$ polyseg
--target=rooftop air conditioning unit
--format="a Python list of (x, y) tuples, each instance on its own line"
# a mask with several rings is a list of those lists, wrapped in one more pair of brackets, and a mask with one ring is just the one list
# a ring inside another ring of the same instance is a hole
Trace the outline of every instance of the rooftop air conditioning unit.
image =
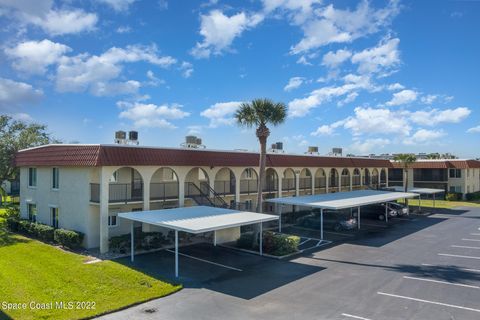
[(180, 145), (185, 148), (196, 149), (201, 148), (205, 148), (205, 145), (202, 144), (202, 139), (192, 135), (190, 135), (185, 137), (185, 142)]
[(309, 146), (308, 148), (308, 152), (307, 150), (306, 154), (317, 155), (319, 154), (318, 149), (318, 147), (316, 146)]
[(283, 147), (283, 143), (281, 142), (276, 142), (271, 145), (271, 149), (269, 151), (273, 153), (284, 153)]
[(115, 137), (114, 142), (115, 144), (124, 145), (137, 145), (139, 144), (138, 137), (138, 132), (136, 131), (129, 131), (128, 134), (128, 139), (127, 137), (127, 133), (124, 131), (119, 130), (115, 132)]

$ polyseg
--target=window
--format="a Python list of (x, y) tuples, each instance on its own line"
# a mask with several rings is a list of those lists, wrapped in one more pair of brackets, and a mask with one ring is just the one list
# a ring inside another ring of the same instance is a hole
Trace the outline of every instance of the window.
[(59, 189), (59, 168), (52, 168), (52, 189)]
[(59, 212), (58, 207), (52, 207), (50, 208), (51, 218), (51, 226), (55, 228), (56, 230), (59, 226)]
[(108, 226), (111, 227), (116, 227), (117, 225), (117, 216), (116, 214), (114, 215), (109, 215), (108, 218)]
[(449, 173), (449, 177), (452, 178), (461, 178), (461, 169), (450, 169)]
[(36, 187), (37, 183), (37, 169), (35, 168), (29, 168), (28, 185), (30, 187)]
[(246, 170), (245, 168), (245, 178), (248, 179), (252, 179), (253, 177), (253, 170), (251, 168), (247, 168)]
[(28, 215), (28, 219), (33, 222), (36, 222), (37, 211), (36, 204), (32, 203), (28, 203), (27, 206)]
[(245, 210), (253, 209), (252, 208), (252, 200), (250, 199), (246, 200), (245, 201)]
[(461, 193), (462, 191), (461, 186), (450, 186), (450, 190), (449, 188), (450, 192), (452, 192)]

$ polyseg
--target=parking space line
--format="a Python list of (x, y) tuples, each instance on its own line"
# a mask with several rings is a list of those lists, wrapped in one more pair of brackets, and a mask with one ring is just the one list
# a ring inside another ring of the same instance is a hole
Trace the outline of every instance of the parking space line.
[(324, 231), (324, 233), (328, 234), (332, 234), (341, 236), (350, 237), (354, 237), (356, 236), (352, 234), (348, 234), (336, 232), (328, 231)]
[(423, 278), (413, 277), (407, 276), (403, 276), (404, 279), (408, 279), (421, 281), (437, 283), (442, 284), (458, 286), (476, 289), (480, 289), (480, 287), (472, 285), (468, 285), (464, 284), (456, 283), (445, 281), (436, 280)]
[(480, 241), (480, 239), (475, 239), (463, 238), (460, 240), (467, 241)]
[[(225, 265), (211, 261), (199, 258), (182, 253), (179, 252), (178, 255), (183, 256), (196, 260), (218, 266), (233, 270), (241, 272), (244, 270), (237, 268), (230, 266)], [(175, 253), (175, 251), (168, 249), (165, 250), (171, 253)]]
[(438, 253), (437, 255), (451, 257), (465, 258), (470, 259), (479, 259), (480, 261), (480, 257), (472, 256), (457, 255), (453, 254)]
[(388, 228), (388, 226), (386, 225), (376, 225), (364, 223), (362, 221), (361, 225), (363, 226), (378, 227), (384, 228)]
[(473, 249), (480, 249), (480, 247), (465, 246), (457, 245), (452, 245), (450, 246), (454, 248), (458, 248)]
[[(459, 267), (459, 269), (466, 271), (476, 272), (480, 273), (480, 269), (476, 269), (466, 268)], [(433, 264), (429, 264), (423, 263), (420, 265), (425, 266), (434, 266)]]
[(364, 317), (363, 317), (349, 314), (345, 313), (340, 314), (345, 317), (354, 318), (352, 319), (367, 320), (372, 320)]
[(405, 296), (398, 295), (382, 292), (377, 292), (377, 294), (387, 296), (404, 299), (409, 300), (426, 303), (438, 305), (448, 307), (465, 310), (471, 311), (478, 312), (480, 313), (480, 310), (472, 308), (461, 306), (449, 304), (433, 301), (422, 299)]
[(311, 240), (310, 238), (306, 238), (306, 240), (305, 240), (298, 244), (300, 245), (298, 246), (302, 245)]

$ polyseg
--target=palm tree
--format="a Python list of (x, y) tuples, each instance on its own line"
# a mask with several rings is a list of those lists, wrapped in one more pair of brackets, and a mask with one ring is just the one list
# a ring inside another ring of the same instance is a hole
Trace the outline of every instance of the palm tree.
[[(395, 161), (403, 163), (402, 164), (404, 177), (404, 191), (407, 192), (408, 190), (408, 173), (409, 165), (415, 162), (416, 162), (417, 158), (412, 154), (399, 154), (394, 157)], [(408, 205), (408, 199), (405, 199), (405, 204)]]
[(256, 135), (259, 141), (260, 145), (259, 174), (258, 181), (257, 212), (261, 212), (263, 199), (262, 195), (263, 186), (265, 179), (267, 139), (270, 135), (270, 131), (266, 124), (270, 124), (276, 126), (284, 122), (286, 118), (287, 108), (284, 103), (276, 103), (268, 99), (255, 99), (248, 103), (242, 103), (240, 107), (236, 112), (235, 117), (238, 124), (249, 128), (256, 127)]

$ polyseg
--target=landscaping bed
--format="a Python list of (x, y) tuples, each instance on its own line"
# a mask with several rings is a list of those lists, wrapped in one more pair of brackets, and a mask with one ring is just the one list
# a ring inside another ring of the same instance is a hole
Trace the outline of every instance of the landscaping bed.
[[(262, 240), (263, 246), (263, 254), (269, 255), (277, 257), (281, 257), (286, 256), (299, 252), (300, 237), (294, 235), (290, 235), (268, 231), (264, 231)], [(235, 244), (235, 247), (242, 249), (253, 251), (259, 251), (259, 240), (255, 241), (253, 232), (247, 232), (242, 234)]]

